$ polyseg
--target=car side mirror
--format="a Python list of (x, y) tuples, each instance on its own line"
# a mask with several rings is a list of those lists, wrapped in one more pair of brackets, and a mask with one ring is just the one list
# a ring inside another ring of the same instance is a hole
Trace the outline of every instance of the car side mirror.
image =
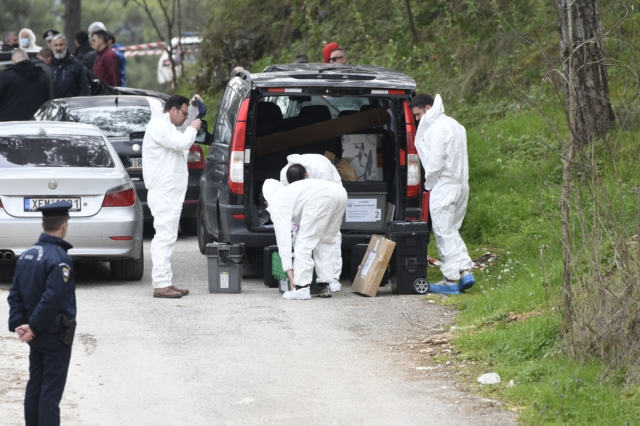
[(205, 120), (201, 120), (201, 125), (200, 129), (197, 134), (195, 140), (195, 142), (201, 144), (210, 145), (211, 143), (211, 136), (208, 131), (208, 125), (206, 121)]
[(130, 157), (126, 155), (119, 155), (119, 157), (122, 163), (125, 168), (130, 168), (132, 165)]

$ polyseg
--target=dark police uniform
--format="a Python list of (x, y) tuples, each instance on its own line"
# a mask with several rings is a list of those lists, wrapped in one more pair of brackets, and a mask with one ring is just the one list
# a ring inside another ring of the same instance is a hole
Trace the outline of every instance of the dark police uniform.
[[(28, 324), (35, 336), (29, 343), (30, 347), (29, 363), (30, 377), (27, 385), (24, 405), (26, 425), (59, 425), (60, 420), (59, 404), (64, 390), (71, 354), (71, 344), (66, 344), (61, 340), (66, 328), (63, 324), (63, 318), (75, 321), (76, 313), (75, 283), (72, 258), (66, 253), (72, 246), (61, 238), (42, 233), (37, 243), (24, 252), (18, 260), (8, 300), (10, 307), (9, 330), (13, 332), (19, 325)], [(41, 208), (43, 215), (53, 216), (67, 214), (71, 204), (67, 202), (58, 202)]]

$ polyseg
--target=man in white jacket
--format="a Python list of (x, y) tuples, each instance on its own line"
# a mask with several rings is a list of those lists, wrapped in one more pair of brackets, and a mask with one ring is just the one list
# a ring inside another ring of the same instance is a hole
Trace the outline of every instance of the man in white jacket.
[[(339, 229), (346, 208), (347, 198), (346, 190), (337, 183), (315, 179), (303, 179), (292, 183), (286, 187), (276, 180), (268, 179), (263, 186), (263, 192), (274, 227), (283, 269), (287, 275), (294, 289), (284, 293), (283, 298), (291, 300), (300, 300), (311, 299), (310, 286), (315, 265), (318, 283), (329, 283), (333, 278), (333, 256), (335, 252), (336, 240), (335, 236)], [(299, 223), (300, 229), (295, 240), (295, 259), (292, 263), (292, 247), (291, 222)]]
[(200, 99), (199, 95), (195, 95), (191, 101), (181, 95), (173, 95), (166, 102), (163, 111), (152, 105), (152, 117), (147, 127), (143, 142), (143, 176), (145, 185), (148, 190), (147, 201), (154, 219), (155, 235), (151, 243), (153, 296), (163, 298), (178, 298), (190, 292), (176, 288), (172, 283), (173, 276), (170, 261), (178, 232), (179, 222), (188, 182), (187, 154), (194, 141), (201, 124), (200, 120), (196, 118), (198, 113), (196, 98)]
[[(287, 172), (292, 165), (298, 164), (303, 166), (308, 174), (307, 178), (318, 179), (333, 182), (342, 186), (342, 180), (336, 168), (326, 156), (318, 154), (292, 154), (287, 157), (288, 164), (282, 170), (280, 176), (280, 182), (285, 186), (289, 185), (287, 178)], [(340, 278), (343, 264), (341, 246), (342, 241), (339, 226), (335, 235), (336, 241), (335, 251), (333, 257), (333, 280), (329, 284), (329, 288), (331, 292), (337, 292), (341, 289)], [(320, 287), (316, 287), (319, 292)]]
[[(436, 95), (432, 105), (428, 105), (420, 119), (415, 145), (425, 171), (425, 189), (430, 192), (430, 210), (432, 225), (441, 262), (441, 270), (445, 278), (434, 286), (445, 293), (449, 288), (453, 294), (472, 286), (475, 281), (470, 272), (473, 264), (464, 242), (460, 236), (459, 231), (466, 212), (469, 191), (468, 180), (468, 164), (466, 129), (455, 120), (444, 113), (444, 107), (440, 95)], [(460, 287), (456, 283), (460, 278)]]

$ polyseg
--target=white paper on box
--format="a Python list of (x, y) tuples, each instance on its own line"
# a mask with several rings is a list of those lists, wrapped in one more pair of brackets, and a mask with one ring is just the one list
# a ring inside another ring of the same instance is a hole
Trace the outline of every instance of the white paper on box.
[(377, 199), (373, 198), (374, 199), (349, 199), (347, 203), (345, 222), (374, 222), (382, 220), (381, 213), (381, 209), (377, 209)]
[(347, 158), (354, 169), (356, 173), (358, 181), (383, 181), (382, 170), (382, 166), (379, 161), (377, 150), (382, 147), (382, 136), (377, 134), (353, 134), (351, 135), (343, 135), (342, 140), (342, 147), (343, 151), (342, 156)]
[(229, 273), (227, 272), (221, 272), (220, 275), (220, 288), (224, 288), (228, 289), (229, 287)]
[(361, 276), (362, 278), (366, 278), (366, 276), (370, 269), (376, 256), (376, 253), (372, 251), (369, 255), (366, 261), (361, 270)]

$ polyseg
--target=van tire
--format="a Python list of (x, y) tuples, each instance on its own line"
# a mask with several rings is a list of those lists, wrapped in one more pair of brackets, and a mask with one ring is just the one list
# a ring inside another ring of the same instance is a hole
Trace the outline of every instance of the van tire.
[(199, 249), (202, 254), (205, 254), (206, 245), (213, 242), (214, 240), (213, 236), (207, 231), (204, 219), (204, 211), (201, 200), (198, 201), (196, 224), (196, 231), (198, 238), (198, 243)]
[(138, 259), (115, 260), (110, 262), (111, 277), (115, 280), (122, 281), (137, 281), (142, 279), (144, 272), (144, 251), (141, 244), (140, 253), (140, 258)]

